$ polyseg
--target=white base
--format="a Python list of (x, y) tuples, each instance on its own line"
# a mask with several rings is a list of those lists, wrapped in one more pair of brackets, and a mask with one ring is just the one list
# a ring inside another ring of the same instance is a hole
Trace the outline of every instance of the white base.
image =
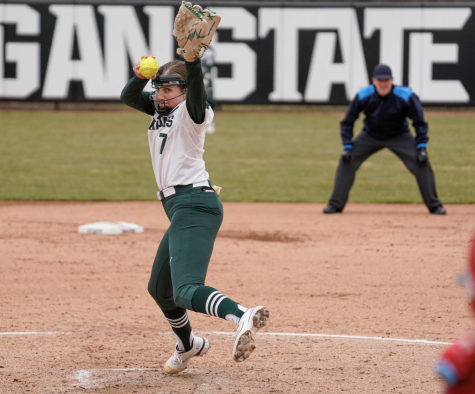
[(143, 227), (133, 223), (123, 222), (110, 222), (105, 221), (99, 222), (91, 223), (79, 226), (78, 231), (80, 233), (84, 233), (105, 234), (110, 235), (126, 233), (143, 233), (144, 229)]

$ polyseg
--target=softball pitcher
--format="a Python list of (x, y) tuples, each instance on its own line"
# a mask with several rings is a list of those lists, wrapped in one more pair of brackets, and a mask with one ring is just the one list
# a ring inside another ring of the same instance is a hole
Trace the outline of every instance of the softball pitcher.
[(160, 244), (153, 264), (148, 290), (162, 311), (176, 336), (177, 343), (175, 352), (165, 364), (164, 369), (168, 374), (176, 374), (186, 369), (191, 357), (205, 355), (211, 346), (206, 338), (194, 336), (187, 313), (187, 309), (228, 320), (238, 325), (233, 351), (233, 359), (238, 362), (246, 360), (255, 348), (254, 338), (257, 330), (267, 324), (269, 311), (263, 305), (248, 309), (232, 300), (216, 289), (205, 285), (205, 279), (215, 240), (223, 219), (223, 208), (220, 200), (210, 182), (203, 157), (206, 129), (213, 120), (213, 111), (207, 103), (200, 58), (208, 46), (221, 18), (211, 11), (183, 2), (175, 19), (173, 35), (179, 44), (178, 53), (183, 55), (185, 62), (174, 60), (162, 66), (152, 80), (153, 92), (143, 92), (148, 80), (139, 73), (139, 61), (133, 69), (135, 74), (122, 91), (121, 100), (130, 107), (150, 115), (151, 121), (148, 131), (148, 136), (153, 168), (159, 190), (157, 194), (171, 223)]

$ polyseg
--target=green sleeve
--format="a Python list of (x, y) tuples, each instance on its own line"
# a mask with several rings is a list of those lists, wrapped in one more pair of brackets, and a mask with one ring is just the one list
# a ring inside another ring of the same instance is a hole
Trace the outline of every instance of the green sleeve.
[(149, 97), (151, 92), (144, 92), (143, 90), (149, 80), (144, 80), (134, 76), (126, 85), (122, 91), (120, 98), (125, 104), (137, 110), (145, 113), (149, 115), (153, 116), (155, 112), (155, 109), (153, 104)]
[(192, 120), (197, 124), (201, 124), (204, 122), (207, 103), (206, 101), (207, 97), (204, 85), (202, 71), (201, 60), (197, 59), (195, 62), (185, 62), (186, 66), (187, 82), (187, 95), (186, 104), (188, 112)]

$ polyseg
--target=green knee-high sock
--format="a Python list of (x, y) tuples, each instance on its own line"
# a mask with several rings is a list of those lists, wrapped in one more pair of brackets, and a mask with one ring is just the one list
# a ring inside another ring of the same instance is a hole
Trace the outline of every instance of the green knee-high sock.
[(191, 349), (193, 341), (194, 335), (193, 336), (191, 325), (189, 321), (186, 309), (178, 307), (174, 309), (167, 311), (162, 311), (167, 319), (172, 329), (176, 336), (178, 348), (178, 350), (187, 351)]
[(239, 320), (247, 309), (229, 298), (214, 288), (206, 286), (200, 286), (194, 293), (192, 299), (192, 306), (194, 311), (222, 318), (234, 322), (235, 324), (239, 324)]

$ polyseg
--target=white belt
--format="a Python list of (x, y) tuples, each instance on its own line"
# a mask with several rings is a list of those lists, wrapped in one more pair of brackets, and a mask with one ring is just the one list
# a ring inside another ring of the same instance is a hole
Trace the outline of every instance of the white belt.
[[(172, 186), (157, 192), (157, 196), (159, 200), (161, 200), (177, 193), (175, 189), (176, 188)], [(193, 188), (198, 187), (202, 187), (204, 186), (209, 187), (210, 185), (208, 181), (200, 181), (202, 182), (193, 183)]]

